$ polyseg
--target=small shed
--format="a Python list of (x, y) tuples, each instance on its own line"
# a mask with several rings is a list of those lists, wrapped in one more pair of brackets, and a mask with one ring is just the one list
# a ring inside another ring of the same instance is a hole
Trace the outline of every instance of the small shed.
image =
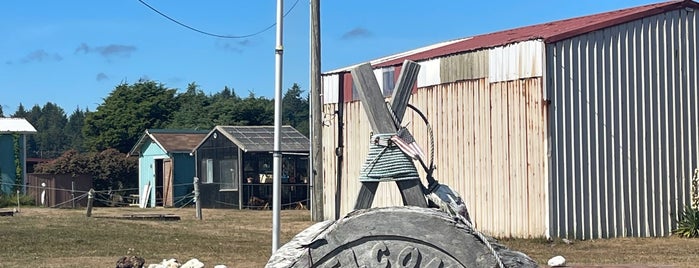
[(93, 186), (93, 181), (91, 175), (81, 174), (77, 175), (65, 174), (47, 174), (31, 173), (27, 175), (27, 190), (26, 195), (33, 197), (37, 206), (66, 208), (83, 207), (87, 206), (88, 199), (86, 194)]
[(26, 119), (20, 118), (0, 118), (0, 194), (14, 194), (16, 190), (20, 190), (26, 194), (26, 134), (32, 134), (38, 132)]
[[(193, 151), (197, 162), (197, 175), (200, 179), (201, 202), (203, 207), (219, 208), (223, 207), (244, 208), (266, 208), (271, 204), (272, 186), (272, 171), (274, 144), (274, 126), (216, 126), (201, 142)], [(308, 156), (310, 143), (308, 138), (291, 126), (282, 126), (281, 131), (281, 151), (283, 155), (282, 172), (282, 207), (290, 206), (307, 205), (308, 193)]]
[(204, 130), (147, 129), (129, 153), (129, 156), (139, 156), (139, 195), (140, 203), (151, 207), (160, 206), (170, 207), (180, 205), (184, 205), (187, 200), (192, 200), (185, 197), (193, 192), (193, 178), (195, 174), (195, 165), (194, 158), (191, 153), (193, 149), (210, 131)]

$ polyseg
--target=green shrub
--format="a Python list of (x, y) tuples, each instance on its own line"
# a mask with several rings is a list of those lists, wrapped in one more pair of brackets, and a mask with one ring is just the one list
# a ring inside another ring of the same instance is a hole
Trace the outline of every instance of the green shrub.
[(685, 208), (678, 222), (678, 226), (672, 233), (681, 237), (692, 238), (699, 237), (699, 209), (693, 207), (689, 205), (685, 207)]
[[(17, 206), (17, 202), (18, 200), (17, 195), (0, 195), (0, 207), (15, 207)], [(33, 197), (28, 195), (19, 195), (19, 201), (21, 206), (33, 206), (35, 205), (35, 201)]]

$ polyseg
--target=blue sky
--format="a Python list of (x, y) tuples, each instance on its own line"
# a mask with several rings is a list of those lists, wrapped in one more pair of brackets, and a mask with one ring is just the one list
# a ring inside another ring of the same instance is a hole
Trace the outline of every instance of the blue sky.
[[(193, 81), (207, 94), (215, 93), (227, 86), (243, 97), (253, 92), (258, 96), (272, 97), (274, 90), (274, 60), (275, 28), (249, 38), (227, 39), (212, 37), (182, 27), (164, 18), (136, 0), (70, 0), (66, 1), (6, 0), (0, 4), (0, 103), (6, 115), (14, 112), (20, 103), (29, 108), (35, 104), (56, 103), (69, 114), (77, 108), (94, 110), (117, 85), (123, 82), (131, 84), (142, 78), (157, 81), (182, 92)], [(523, 26), (659, 2), (644, 0), (602, 0), (460, 1), (452, 0), (412, 1), (329, 0), (321, 2), (321, 20), (322, 70), (326, 71), (439, 42)], [(213, 34), (239, 36), (257, 32), (275, 23), (276, 1), (270, 0), (191, 1), (173, 0), (143, 0), (148, 4), (182, 23)], [(285, 10), (297, 3), (284, 20), (284, 59), (283, 90), (297, 82), (307, 93), (309, 82), (309, 0), (285, 0)]]

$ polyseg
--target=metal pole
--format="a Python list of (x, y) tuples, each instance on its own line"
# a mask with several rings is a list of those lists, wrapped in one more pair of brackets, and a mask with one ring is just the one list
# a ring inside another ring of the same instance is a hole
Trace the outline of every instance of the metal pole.
[(311, 153), (310, 160), (312, 164), (310, 171), (312, 186), (312, 220), (318, 222), (324, 220), (323, 201), (323, 180), (324, 178), (323, 173), (322, 140), (322, 107), (320, 86), (321, 84), (321, 75), (320, 70), (321, 66), (320, 25), (320, 0), (310, 0), (311, 34), (311, 51), (310, 55), (311, 61), (310, 97), (311, 119)]
[(274, 134), (273, 170), (273, 220), (272, 247), (272, 254), (279, 248), (280, 232), (281, 180), (281, 143), (280, 139), (281, 125), (282, 97), (282, 67), (283, 45), (283, 0), (277, 0), (276, 33), (275, 60), (275, 91)]
[(193, 188), (194, 186), (194, 197), (196, 218), (200, 220), (202, 220), (201, 204), (200, 199), (199, 181), (199, 177), (194, 177)]

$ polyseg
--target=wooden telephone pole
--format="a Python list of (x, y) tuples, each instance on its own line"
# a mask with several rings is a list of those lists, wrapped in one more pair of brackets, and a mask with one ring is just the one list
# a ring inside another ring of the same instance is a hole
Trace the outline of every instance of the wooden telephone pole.
[(310, 109), (311, 121), (310, 128), (311, 140), (310, 173), (312, 186), (311, 213), (312, 220), (318, 222), (324, 220), (323, 203), (323, 169), (322, 146), (322, 107), (320, 86), (321, 82), (320, 63), (321, 54), (320, 37), (320, 0), (310, 0), (310, 45), (311, 49), (310, 54)]

